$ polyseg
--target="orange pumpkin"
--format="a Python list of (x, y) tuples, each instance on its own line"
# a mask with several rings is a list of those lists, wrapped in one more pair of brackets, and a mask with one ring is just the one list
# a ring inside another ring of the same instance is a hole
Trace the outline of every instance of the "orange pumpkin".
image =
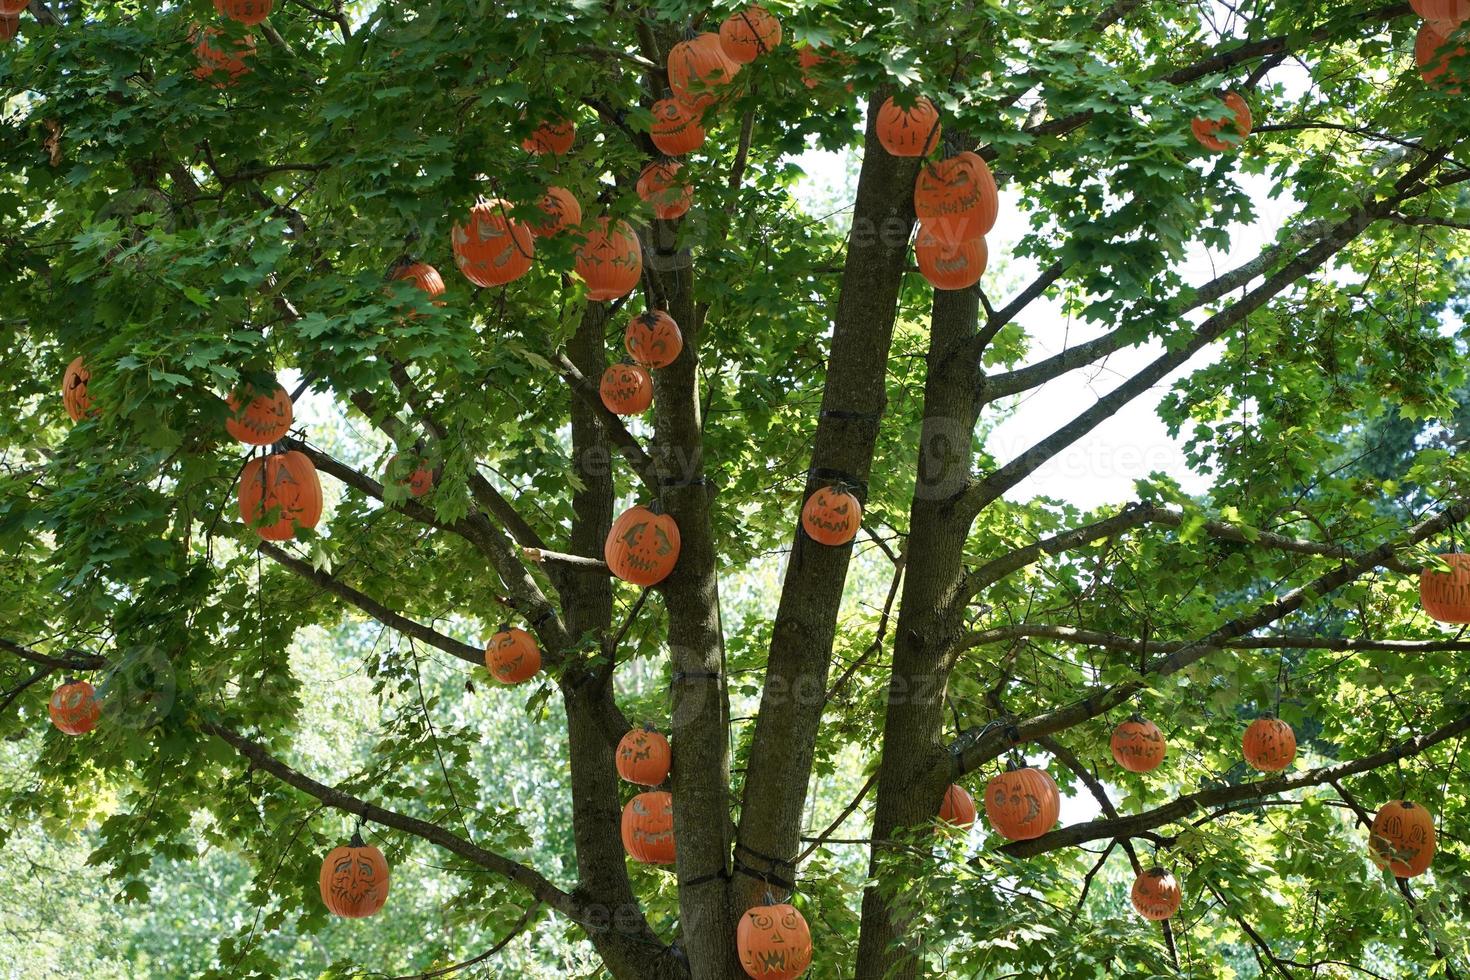
[(1407, 801), (1393, 801), (1384, 805), (1377, 813), (1371, 825), (1369, 844), (1371, 858), (1379, 867), (1388, 869), (1395, 877), (1404, 878), (1414, 877), (1424, 873), (1430, 865), (1436, 849), (1436, 834), (1432, 816), (1426, 808)]
[(92, 684), (82, 680), (69, 680), (55, 689), (48, 704), (48, 712), (53, 725), (64, 734), (75, 736), (84, 734), (94, 729), (100, 719), (101, 709)]
[(609, 366), (602, 375), (599, 390), (602, 402), (609, 411), (621, 415), (634, 415), (643, 413), (651, 404), (653, 396), (652, 379), (647, 370), (638, 364), (615, 364)]
[(10, 16), (0, 15), (0, 42), (8, 43), (18, 35), (20, 28), (20, 18), (17, 16)]
[(667, 778), (671, 764), (671, 749), (667, 738), (649, 725), (632, 729), (621, 739), (616, 751), (616, 767), (620, 776), (628, 782), (649, 786), (658, 786)]
[(272, 10), (273, 0), (213, 0), (218, 13), (230, 19), (248, 26), (260, 23), (268, 17)]
[(737, 925), (737, 948), (742, 966), (747, 975), (758, 980), (792, 980), (802, 974), (812, 962), (813, 950), (809, 927), (801, 913), (791, 904), (772, 903), (747, 909)]
[(644, 167), (636, 184), (637, 193), (642, 200), (651, 204), (655, 217), (665, 220), (677, 219), (687, 213), (692, 203), (694, 191), (693, 185), (676, 180), (682, 165), (677, 160), (654, 161)]
[(877, 137), (886, 151), (892, 155), (902, 157), (914, 157), (925, 156), (937, 147), (942, 131), (937, 110), (929, 99), (921, 96), (917, 98), (911, 108), (903, 108), (890, 96), (878, 110), (876, 122)]
[(1449, 49), (1447, 35), (1436, 28), (1435, 24), (1427, 22), (1420, 27), (1415, 41), (1414, 56), (1424, 81), (1451, 94), (1460, 94), (1463, 77), (1450, 69), (1450, 62), (1467, 56), (1467, 48), (1461, 44)]
[(914, 194), (915, 214), (923, 228), (940, 241), (953, 246), (986, 235), (994, 226), (998, 213), (998, 189), (989, 167), (978, 154), (967, 151), (922, 168), (916, 182)]
[(740, 70), (740, 65), (725, 54), (719, 35), (712, 33), (703, 33), (691, 39), (679, 42), (672, 47), (668, 57), (667, 70), (669, 85), (675, 97), (687, 105), (702, 108), (714, 102), (724, 87), (728, 86)]
[(1152, 722), (1135, 715), (1118, 725), (1112, 734), (1110, 744), (1112, 754), (1116, 762), (1125, 769), (1137, 773), (1149, 772), (1157, 768), (1166, 757), (1167, 743), (1159, 728)]
[(701, 124), (702, 112), (701, 108), (687, 104), (675, 98), (665, 98), (655, 102), (651, 108), (653, 119), (650, 138), (659, 151), (665, 155), (676, 156), (693, 152), (702, 146), (706, 138), (706, 132)]
[(1289, 724), (1270, 716), (1256, 719), (1248, 727), (1243, 738), (1243, 756), (1252, 767), (1265, 772), (1275, 772), (1284, 770), (1290, 766), (1295, 757), (1297, 745), (1294, 733)]
[(532, 678), (541, 668), (541, 655), (535, 638), (525, 630), (513, 628), (506, 624), (491, 637), (485, 652), (485, 663), (492, 676), (500, 683), (506, 685), (518, 684)]
[[(831, 69), (821, 69), (820, 66), (830, 61), (834, 64), (844, 68), (851, 64), (852, 58), (847, 54), (837, 51), (826, 45), (805, 45), (797, 51), (803, 84), (810, 90), (820, 86), (824, 80), (822, 76)], [(850, 93), (854, 91), (854, 86), (850, 81), (846, 86), (846, 90)]]
[(0, 17), (17, 17), (26, 10), (29, 4), (29, 0), (0, 0)]
[(1049, 831), (1057, 821), (1060, 810), (1060, 796), (1055, 783), (1044, 769), (1026, 768), (1010, 768), (989, 780), (985, 793), (986, 817), (997, 832), (1011, 840), (1033, 839)]
[(471, 210), (465, 226), (455, 224), (451, 232), (452, 249), (457, 265), (464, 276), (475, 285), (485, 288), (504, 285), (524, 275), (531, 267), (534, 256), (534, 242), (529, 227), (511, 217), (512, 205), (504, 200), (480, 200)]
[(962, 786), (951, 784), (946, 790), (939, 812), (938, 818), (942, 822), (966, 829), (973, 825), (977, 816), (976, 806), (970, 794)]
[(1432, 24), (1438, 33), (1447, 37), (1461, 24), (1470, 18), (1470, 0), (1410, 0), (1410, 5), (1419, 16)]
[(673, 864), (676, 854), (673, 824), (673, 807), (671, 793), (662, 791), (638, 793), (625, 806), (622, 813), (621, 832), (626, 852), (636, 861), (649, 864)]
[(440, 296), (447, 290), (439, 271), (431, 265), (421, 262), (412, 262), (400, 265), (392, 275), (393, 281), (410, 281), (421, 290), (432, 300)]
[(544, 154), (561, 155), (567, 153), (574, 144), (576, 128), (572, 120), (563, 119), (544, 122), (529, 136), (522, 140), (521, 145), (526, 152), (539, 155)]
[(250, 73), (251, 69), (245, 60), (255, 56), (256, 48), (250, 34), (233, 40), (233, 53), (222, 46), (217, 46), (212, 42), (224, 34), (223, 29), (216, 27), (207, 27), (194, 30), (191, 38), (199, 64), (194, 70), (195, 77), (212, 83), (215, 88), (222, 89), (235, 86), (242, 76)]
[(988, 263), (988, 247), (983, 237), (957, 244), (949, 244), (938, 239), (928, 229), (921, 227), (915, 242), (915, 257), (920, 272), (931, 285), (940, 290), (963, 290), (974, 286), (983, 275)]
[(1153, 921), (1161, 921), (1171, 918), (1177, 911), (1182, 901), (1182, 892), (1173, 874), (1160, 867), (1155, 867), (1137, 874), (1131, 890), (1131, 901), (1137, 911), (1146, 918)]
[(1439, 556), (1451, 569), (1448, 573), (1426, 568), (1421, 572), (1420, 585), (1421, 604), (1427, 614), (1437, 621), (1458, 624), (1470, 623), (1470, 554), (1453, 553)]
[(308, 457), (298, 451), (271, 454), (250, 460), (242, 471), (239, 492), (239, 514), (246, 524), (255, 526), (272, 513), (278, 514), (275, 522), (254, 528), (262, 539), (272, 541), (292, 540), (297, 528), (316, 528), (322, 513), (322, 498), (320, 482), (315, 468)]
[(430, 460), (420, 456), (411, 460), (403, 460), (398, 454), (394, 454), (389, 460), (387, 467), (389, 479), (406, 488), (413, 497), (422, 497), (429, 493), (434, 487), (434, 473)]
[(79, 422), (89, 415), (96, 414), (93, 402), (88, 393), (88, 387), (90, 380), (90, 371), (85, 365), (83, 357), (79, 356), (70, 362), (64, 373), (62, 387), (63, 401), (66, 412), (74, 422)]
[(657, 369), (668, 367), (680, 356), (683, 348), (682, 334), (676, 322), (670, 315), (663, 311), (647, 311), (631, 319), (625, 331), (625, 348), (635, 362), (648, 368)]
[(753, 4), (744, 10), (731, 14), (722, 24), (719, 31), (719, 39), (724, 54), (731, 60), (741, 65), (751, 63), (762, 54), (773, 50), (781, 44), (782, 30), (779, 20), (763, 7)]
[[(1199, 143), (1211, 151), (1220, 152), (1236, 149), (1250, 132), (1253, 124), (1251, 113), (1243, 98), (1235, 92), (1231, 92), (1223, 97), (1224, 105), (1229, 111), (1217, 117), (1208, 119), (1197, 118), (1192, 121), (1191, 127), (1194, 136)], [(1217, 135), (1224, 126), (1231, 122), (1233, 114), (1235, 137), (1223, 140)]]
[(576, 251), (574, 266), (576, 272), (587, 285), (589, 298), (600, 301), (613, 300), (629, 293), (640, 281), (642, 269), (642, 253), (639, 239), (627, 222), (619, 220), (614, 225), (607, 216), (598, 219), (592, 231), (587, 234), (583, 243)]
[(808, 498), (801, 512), (801, 525), (806, 534), (818, 543), (830, 546), (841, 546), (853, 540), (861, 524), (862, 506), (859, 499), (843, 487), (820, 487)]
[(319, 889), (323, 902), (331, 913), (347, 918), (366, 918), (378, 912), (384, 905), (388, 896), (390, 880), (389, 868), (381, 850), (366, 844), (359, 833), (354, 833), (348, 845), (333, 849), (323, 861), (319, 876)]
[(533, 236), (542, 237), (553, 235), (567, 228), (579, 225), (582, 219), (581, 207), (574, 195), (567, 189), (557, 186), (550, 186), (539, 202), (539, 208), (547, 217), (546, 221), (528, 226)]
[(641, 587), (650, 587), (660, 582), (669, 575), (677, 563), (681, 546), (681, 539), (677, 524), (671, 516), (659, 514), (643, 506), (634, 506), (618, 517), (611, 527), (605, 543), (604, 556), (609, 568), (616, 577)]
[[(226, 400), (231, 414), (225, 423), (226, 431), (240, 443), (257, 446), (270, 445), (282, 439), (288, 432), (294, 420), (294, 408), (289, 394), (278, 385), (272, 393), (256, 395), (252, 386), (246, 385), (241, 391), (230, 394)], [(242, 407), (243, 398), (249, 398), (249, 402)]]

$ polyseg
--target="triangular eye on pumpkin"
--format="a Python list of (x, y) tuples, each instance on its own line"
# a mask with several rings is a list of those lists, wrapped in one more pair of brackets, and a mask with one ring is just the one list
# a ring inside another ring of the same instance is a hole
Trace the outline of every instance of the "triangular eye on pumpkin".
[(88, 392), (88, 386), (91, 379), (91, 372), (86, 366), (83, 357), (79, 356), (70, 362), (64, 373), (62, 384), (63, 403), (68, 416), (75, 422), (80, 422), (89, 415), (94, 415), (98, 413)]
[(92, 684), (84, 680), (69, 679), (54, 690), (48, 705), (48, 714), (54, 726), (64, 734), (74, 736), (85, 734), (95, 728), (101, 716), (101, 707)]
[(294, 407), (290, 396), (279, 384), (272, 392), (258, 393), (253, 387), (246, 385), (226, 398), (230, 414), (225, 423), (226, 431), (240, 443), (257, 446), (272, 445), (286, 436), (294, 420)]
[(643, 588), (656, 585), (669, 575), (677, 563), (681, 546), (681, 539), (677, 524), (671, 516), (657, 513), (647, 507), (634, 506), (615, 519), (605, 543), (604, 556), (612, 575)]
[(911, 108), (903, 108), (890, 96), (878, 110), (875, 126), (877, 137), (886, 151), (892, 155), (902, 157), (920, 157), (931, 153), (938, 145), (942, 131), (937, 110), (929, 99), (921, 96), (916, 99)]
[(836, 546), (844, 545), (853, 540), (861, 526), (862, 510), (861, 502), (855, 495), (840, 487), (821, 487), (808, 498), (801, 512), (801, 525), (805, 533), (813, 540), (823, 545)]
[(575, 273), (586, 283), (590, 299), (600, 301), (614, 300), (631, 292), (641, 279), (642, 267), (642, 250), (638, 237), (627, 222), (619, 220), (614, 223), (606, 216), (596, 220), (593, 228), (576, 251), (574, 263)]
[(677, 160), (654, 161), (643, 168), (635, 187), (641, 199), (650, 204), (656, 217), (663, 220), (677, 219), (687, 213), (692, 203), (694, 191), (692, 184), (678, 180), (677, 176), (682, 166)]
[(780, 45), (782, 38), (782, 30), (779, 20), (763, 7), (755, 4), (742, 11), (737, 11), (725, 19), (719, 30), (719, 37), (722, 50), (729, 59), (739, 64), (747, 64)]
[(477, 202), (464, 225), (454, 224), (451, 234), (451, 244), (456, 263), (463, 275), (475, 285), (486, 288), (504, 285), (522, 276), (531, 268), (534, 257), (534, 242), (530, 229), (522, 222), (512, 218), (513, 205), (500, 199)]
[(1295, 759), (1297, 742), (1291, 726), (1277, 718), (1267, 716), (1254, 720), (1248, 727), (1243, 737), (1242, 744), (1243, 755), (1248, 764), (1262, 772), (1277, 772), (1287, 769)]
[(673, 318), (663, 310), (652, 310), (633, 317), (625, 330), (625, 348), (635, 362), (647, 368), (656, 369), (666, 368), (677, 360), (683, 349), (682, 333)]
[(491, 637), (485, 652), (485, 663), (492, 676), (501, 684), (512, 685), (521, 683), (536, 675), (540, 670), (542, 661), (539, 645), (531, 634), (519, 628), (513, 628), (506, 624)]
[(538, 207), (546, 216), (546, 220), (529, 226), (532, 234), (537, 237), (546, 237), (557, 234), (561, 231), (581, 224), (582, 216), (580, 205), (575, 196), (567, 189), (557, 186), (550, 186), (539, 202)]
[[(1197, 118), (1192, 121), (1191, 128), (1194, 136), (1201, 145), (1214, 152), (1222, 152), (1237, 149), (1251, 131), (1253, 123), (1251, 113), (1243, 98), (1234, 91), (1223, 96), (1224, 110), (1217, 118)], [(1228, 134), (1225, 140), (1218, 135), (1223, 128), (1232, 123), (1234, 132)]]
[(650, 407), (653, 395), (652, 380), (647, 369), (637, 364), (613, 364), (606, 369), (600, 381), (599, 391), (602, 402), (609, 411), (621, 415), (639, 415)]
[(799, 910), (790, 904), (774, 902), (768, 898), (768, 904), (752, 907), (745, 912), (737, 926), (737, 948), (742, 967), (748, 976), (762, 980), (793, 980), (804, 972), (812, 962), (813, 950), (809, 927)]
[(1130, 898), (1135, 909), (1146, 918), (1152, 921), (1161, 921), (1171, 918), (1178, 910), (1182, 901), (1182, 892), (1175, 877), (1164, 868), (1154, 867), (1138, 874), (1131, 889)]
[(673, 824), (673, 806), (671, 793), (661, 791), (650, 791), (635, 796), (624, 806), (621, 823), (621, 835), (627, 854), (640, 863), (665, 865), (675, 863), (676, 851)]
[(664, 782), (668, 775), (671, 764), (671, 750), (668, 739), (650, 725), (630, 730), (621, 740), (615, 754), (615, 764), (620, 777), (631, 783), (648, 786), (656, 786)]
[(1008, 769), (990, 780), (987, 784), (984, 796), (987, 819), (998, 833), (1011, 840), (1024, 840), (1036, 838), (1049, 831), (1057, 821), (1060, 810), (1060, 795), (1055, 783), (1045, 769), (1022, 767)]
[[(272, 454), (250, 460), (242, 470), (239, 492), (239, 512), (243, 521), (254, 528), (262, 539), (272, 541), (292, 540), (298, 528), (316, 528), (322, 513), (322, 496), (320, 483), (315, 467), (304, 453), (292, 451)], [(276, 518), (272, 523), (262, 524), (272, 516)]]
[(528, 136), (522, 140), (521, 146), (526, 152), (538, 155), (546, 154), (563, 155), (570, 151), (575, 139), (576, 127), (573, 121), (566, 119), (544, 121)]
[(389, 867), (381, 851), (363, 841), (359, 833), (355, 833), (348, 844), (331, 850), (323, 861), (319, 875), (319, 889), (323, 902), (332, 914), (348, 918), (364, 918), (376, 914), (387, 901), (390, 882)]
[(1414, 877), (1424, 873), (1431, 864), (1438, 843), (1432, 816), (1426, 808), (1412, 802), (1395, 800), (1386, 804), (1379, 810), (1371, 824), (1369, 843), (1369, 854), (1375, 864), (1390, 871), (1396, 878)]
[(1451, 569), (1445, 573), (1432, 568), (1426, 568), (1420, 573), (1420, 594), (1421, 604), (1426, 613), (1436, 621), (1454, 624), (1470, 623), (1470, 554), (1452, 553), (1437, 556)]

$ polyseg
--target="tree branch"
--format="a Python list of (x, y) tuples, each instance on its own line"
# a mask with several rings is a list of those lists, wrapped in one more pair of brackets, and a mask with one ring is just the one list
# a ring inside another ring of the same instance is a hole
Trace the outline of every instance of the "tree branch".
[(593, 411), (613, 445), (617, 447), (646, 488), (651, 492), (657, 494), (659, 487), (657, 470), (652, 459), (639, 441), (627, 429), (620, 417), (610, 411), (603, 403), (597, 388), (563, 352), (557, 352), (552, 360), (575, 394), (583, 400)]
[[(1317, 649), (1333, 651), (1369, 651), (1411, 654), (1470, 651), (1470, 639), (1405, 640), (1289, 635), (1244, 636), (1221, 643), (1220, 649)], [(1150, 641), (1145, 644), (1139, 639), (1112, 633), (1060, 625), (1022, 623), (979, 631), (971, 634), (961, 642), (965, 649), (1020, 638), (1042, 638), (1080, 645), (1154, 654), (1173, 653), (1186, 648), (1193, 641)]]

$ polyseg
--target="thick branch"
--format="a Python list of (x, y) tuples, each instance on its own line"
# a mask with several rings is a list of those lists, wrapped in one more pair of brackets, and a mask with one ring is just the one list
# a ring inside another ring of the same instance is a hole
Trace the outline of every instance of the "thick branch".
[(639, 441), (627, 429), (620, 417), (610, 411), (603, 403), (597, 388), (564, 353), (558, 352), (553, 359), (553, 364), (558, 368), (576, 396), (582, 399), (593, 411), (611, 443), (618, 449), (647, 489), (657, 495), (659, 485), (657, 471), (653, 461)]
[[(1222, 643), (1221, 649), (1317, 649), (1333, 651), (1386, 652), (1410, 654), (1470, 651), (1470, 639), (1403, 640), (1291, 635), (1244, 636)], [(1153, 654), (1172, 653), (1188, 647), (1192, 641), (1150, 641), (1145, 644), (1139, 639), (1107, 632), (1056, 625), (1023, 623), (974, 632), (963, 640), (963, 648), (969, 648), (1021, 638), (1042, 638), (1080, 645)]]
[(67, 651), (68, 656), (61, 658), (43, 654), (14, 641), (0, 637), (0, 650), (4, 650), (32, 663), (58, 670), (69, 671), (87, 671), (103, 669), (107, 664), (106, 658), (72, 650)]

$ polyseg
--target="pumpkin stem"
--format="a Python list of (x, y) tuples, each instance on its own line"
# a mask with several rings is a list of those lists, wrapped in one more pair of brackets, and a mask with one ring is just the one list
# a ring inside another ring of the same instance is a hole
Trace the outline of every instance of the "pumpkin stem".
[(361, 848), (367, 845), (361, 835), (361, 825), (360, 823), (354, 832), (349, 842), (349, 846), (356, 848)]
[(1145, 719), (1140, 713), (1132, 713), (1127, 720), (1132, 723), (1139, 724), (1145, 724)]
[(499, 627), (498, 632), (503, 633), (508, 633), (512, 628), (508, 622), (502, 622)]

